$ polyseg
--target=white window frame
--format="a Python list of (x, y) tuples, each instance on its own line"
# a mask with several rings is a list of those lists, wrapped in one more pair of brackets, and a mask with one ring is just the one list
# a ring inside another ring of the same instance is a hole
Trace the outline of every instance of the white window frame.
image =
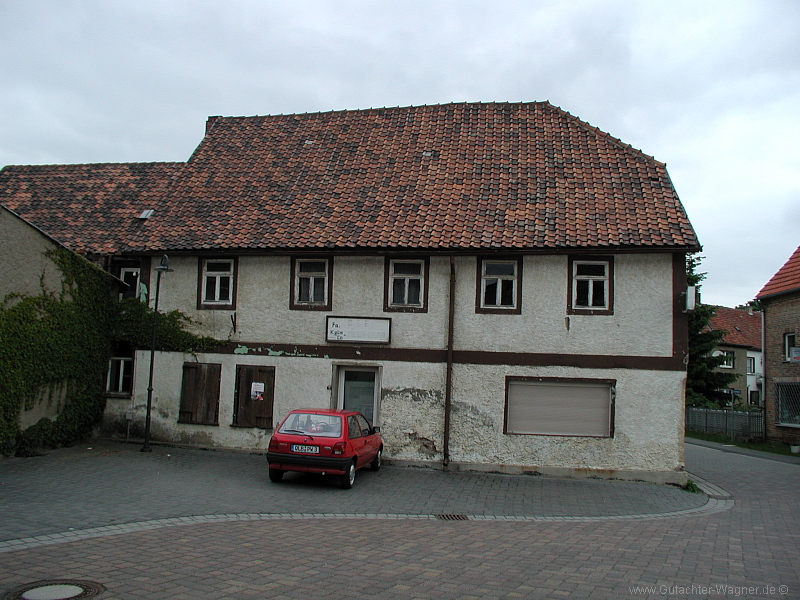
[[(573, 310), (586, 311), (598, 310), (599, 311), (605, 311), (610, 309), (610, 261), (604, 260), (574, 260), (572, 264), (572, 278), (573, 280), (571, 301)], [(601, 265), (605, 268), (603, 276), (578, 274), (578, 267), (588, 265), (594, 266)], [(604, 301), (602, 305), (593, 305), (593, 299), (595, 292), (595, 282), (602, 282)], [(588, 287), (587, 292), (587, 300), (588, 304), (578, 304), (579, 289), (585, 281)]]
[[(235, 265), (233, 259), (225, 258), (210, 258), (203, 259), (202, 274), (202, 291), (201, 304), (208, 306), (228, 306), (233, 304), (234, 294), (234, 285)], [(227, 271), (209, 271), (208, 267), (210, 263), (227, 263), (229, 267)], [(220, 292), (221, 288), (220, 283), (223, 278), (228, 278), (228, 298), (220, 298)], [(208, 288), (209, 280), (215, 280), (215, 292), (212, 299), (208, 299)]]
[[(330, 261), (326, 258), (297, 258), (294, 263), (295, 267), (294, 272), (294, 304), (300, 306), (307, 306), (316, 307), (327, 306), (329, 302), (329, 289)], [(301, 265), (310, 263), (324, 263), (325, 267), (323, 271), (310, 271), (302, 272)], [(305, 300), (301, 298), (301, 280), (309, 279), (309, 298)], [(315, 293), (321, 284), (322, 289), (322, 300), (314, 300)], [(322, 279), (321, 283), (318, 280)]]
[(727, 369), (731, 369), (735, 368), (735, 351), (719, 350), (714, 352), (714, 356), (721, 356), (725, 358), (724, 362), (719, 365), (719, 368)]
[[(426, 283), (425, 278), (425, 261), (421, 259), (390, 259), (389, 264), (388, 306), (394, 308), (424, 308), (425, 290)], [(412, 280), (419, 281), (418, 302), (408, 302), (409, 285)], [(418, 266), (419, 270), (419, 274), (403, 273), (396, 273), (396, 266), (400, 264), (412, 264)], [(403, 288), (403, 302), (396, 302), (394, 293), (396, 282), (402, 282)]]
[(127, 284), (126, 275), (131, 274), (135, 275), (135, 282), (127, 289), (119, 294), (119, 299), (121, 300), (127, 297), (140, 298), (141, 276), (141, 267), (120, 267), (119, 279)]
[[(514, 259), (481, 259), (481, 266), (480, 308), (496, 311), (513, 311), (518, 309), (518, 294), (520, 261)], [(509, 275), (505, 274), (487, 274), (487, 265), (511, 265), (513, 269), (513, 274)], [(512, 304), (502, 304), (503, 290), (503, 282), (511, 282), (511, 292)], [(496, 285), (494, 304), (490, 304), (486, 302), (487, 286), (492, 285)]]
[(751, 356), (747, 356), (747, 374), (750, 375), (754, 375), (756, 372), (756, 357)]
[(792, 357), (792, 349), (797, 347), (797, 333), (784, 333), (784, 361), (791, 361)]
[[(133, 387), (133, 357), (111, 357), (109, 361), (106, 390), (110, 394), (131, 395)], [(116, 378), (112, 377), (115, 371), (114, 367), (115, 363), (119, 363), (120, 367)], [(129, 377), (130, 385), (126, 390), (124, 384), (126, 375)], [(117, 389), (112, 389), (113, 386)]]

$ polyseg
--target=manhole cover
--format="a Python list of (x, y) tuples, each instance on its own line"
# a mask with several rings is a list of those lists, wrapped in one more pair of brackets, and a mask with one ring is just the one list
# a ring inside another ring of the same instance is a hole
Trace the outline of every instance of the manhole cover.
[(104, 586), (94, 582), (71, 580), (49, 580), (47, 581), (40, 581), (20, 586), (0, 595), (0, 600), (83, 600), (93, 598), (105, 590)]

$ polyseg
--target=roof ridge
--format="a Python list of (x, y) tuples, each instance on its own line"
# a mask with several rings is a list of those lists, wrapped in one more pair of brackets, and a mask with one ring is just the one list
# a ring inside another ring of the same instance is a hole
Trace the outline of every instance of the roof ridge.
[(79, 163), (54, 163), (29, 165), (17, 165), (13, 164), (3, 166), (0, 170), (1, 172), (7, 169), (34, 169), (57, 168), (71, 168), (83, 166), (90, 167), (110, 167), (132, 165), (184, 165), (188, 163), (181, 161), (135, 161), (133, 162), (101, 162)]
[(337, 109), (314, 111), (310, 111), (298, 113), (282, 113), (258, 115), (221, 115), (209, 116), (208, 119), (248, 119), (278, 117), (307, 116), (327, 115), (341, 113), (366, 113), (372, 111), (395, 110), (442, 107), (462, 105), (488, 106), (497, 105), (531, 105), (554, 106), (547, 100), (542, 101), (521, 101), (517, 102), (505, 101), (493, 101), (489, 102), (475, 101), (465, 101), (429, 104), (418, 104), (362, 108), (350, 109)]

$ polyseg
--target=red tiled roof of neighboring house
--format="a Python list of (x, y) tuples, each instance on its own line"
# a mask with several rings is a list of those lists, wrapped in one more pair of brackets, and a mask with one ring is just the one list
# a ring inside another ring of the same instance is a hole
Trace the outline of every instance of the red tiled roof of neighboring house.
[(714, 315), (709, 322), (709, 328), (717, 331), (721, 330), (726, 332), (721, 344), (745, 347), (760, 350), (762, 346), (762, 320), (761, 313), (757, 312), (749, 313), (748, 311), (723, 307), (717, 307)]
[[(136, 189), (117, 205), (120, 229), (117, 244), (160, 251), (207, 249), (335, 249), (520, 250), (581, 248), (592, 249), (628, 248), (698, 250), (700, 245), (668, 176), (665, 165), (548, 103), (468, 103), (255, 117), (211, 117), (205, 137), (185, 166), (161, 166), (163, 179), (176, 176), (166, 195), (164, 182), (150, 183), (151, 189)], [(0, 172), (0, 201), (30, 217), (31, 200), (18, 194), (8, 180), (34, 174), (37, 166)], [(64, 205), (65, 214), (105, 208), (91, 194), (115, 194), (101, 184), (90, 184), (85, 196), (70, 191), (76, 205)], [(103, 239), (112, 223), (83, 219), (79, 223), (91, 239)], [(134, 224), (137, 213), (148, 208), (156, 210), (150, 219)], [(131, 243), (121, 237), (135, 233)], [(82, 167), (74, 167), (79, 180)]]
[(111, 253), (129, 250), (144, 250), (147, 233), (145, 222), (137, 218), (145, 208), (163, 204), (173, 176), (186, 167), (185, 163), (129, 163), (125, 164), (47, 165), (43, 166), (11, 166), (0, 171), (0, 202), (40, 229), (72, 250), (79, 252)]
[(778, 294), (795, 291), (800, 291), (800, 245), (787, 261), (764, 286), (756, 296), (760, 299)]

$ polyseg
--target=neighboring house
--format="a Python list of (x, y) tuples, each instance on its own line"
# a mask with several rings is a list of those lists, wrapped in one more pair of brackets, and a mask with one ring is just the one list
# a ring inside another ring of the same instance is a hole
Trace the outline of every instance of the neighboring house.
[(718, 371), (736, 374), (738, 378), (724, 390), (730, 397), (730, 407), (761, 406), (764, 368), (762, 354), (762, 320), (761, 313), (750, 310), (742, 310), (723, 307), (717, 307), (708, 325), (711, 330), (724, 331), (725, 335), (713, 354), (724, 356), (726, 360), (717, 369)]
[[(174, 270), (161, 278), (160, 309), (179, 309), (198, 321), (194, 331), (227, 341), (214, 351), (196, 354), (156, 353), (152, 437), (166, 442), (265, 450), (271, 428), (291, 409), (306, 406), (342, 406), (360, 409), (383, 428), (386, 458), (409, 464), (441, 464), (453, 468), (683, 481), (683, 425), (687, 334), (685, 257), (700, 247), (663, 164), (549, 103), (445, 105), (257, 117), (211, 117), (204, 138), (187, 163), (7, 167), (0, 174), (0, 200), (68, 245), (86, 252), (134, 288), (154, 289), (154, 268), (166, 252)], [(123, 435), (128, 414), (140, 429), (145, 413), (150, 352), (138, 349), (130, 389), (117, 389), (106, 407), (105, 433)]]
[(767, 438), (800, 446), (800, 246), (789, 259), (758, 293), (757, 298), (761, 302), (764, 314), (765, 364), (765, 401), (767, 421)]

